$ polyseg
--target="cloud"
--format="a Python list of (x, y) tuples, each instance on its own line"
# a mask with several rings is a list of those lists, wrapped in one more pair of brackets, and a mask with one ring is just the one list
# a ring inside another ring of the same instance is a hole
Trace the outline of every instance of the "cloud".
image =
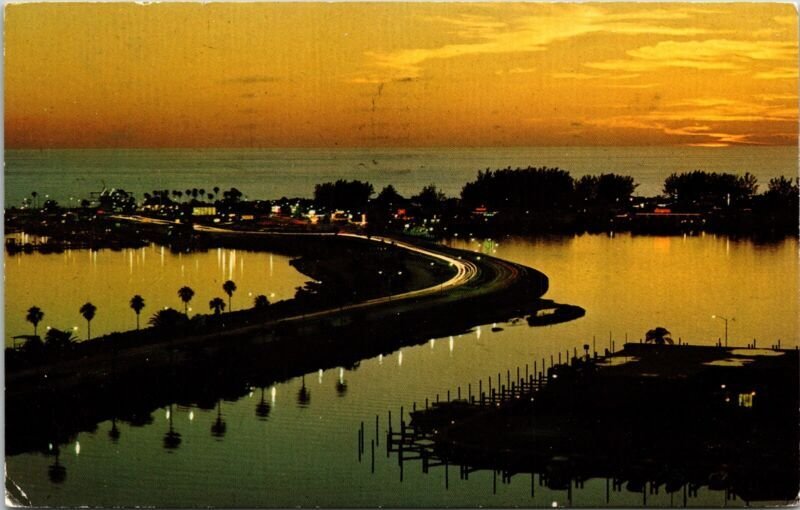
[(732, 70), (747, 69), (755, 61), (796, 61), (798, 49), (796, 42), (770, 41), (752, 41), (721, 39), (704, 40), (676, 41), (672, 40), (662, 41), (654, 45), (637, 48), (626, 52), (630, 59), (614, 59), (601, 62), (587, 63), (583, 65), (593, 69), (641, 72), (674, 67), (692, 68), (702, 70)]
[(428, 17), (422, 20), (433, 22), (442, 22), (456, 26), (458, 30), (454, 32), (462, 41), (431, 48), (410, 48), (387, 52), (370, 52), (364, 53), (374, 71), (358, 77), (363, 83), (375, 83), (381, 80), (388, 81), (398, 76), (417, 77), (422, 74), (424, 65), (431, 61), (481, 55), (542, 52), (552, 43), (595, 33), (607, 33), (619, 35), (646, 35), (692, 36), (722, 32), (686, 26), (672, 26), (658, 22), (685, 20), (690, 17), (688, 13), (680, 11), (673, 12), (662, 9), (648, 9), (618, 14), (610, 14), (603, 8), (587, 5), (555, 4), (540, 8), (544, 14), (518, 17), (506, 23), (487, 17), (462, 16), (457, 18)]
[(769, 104), (714, 97), (701, 97), (672, 102), (662, 105), (658, 110), (641, 113), (589, 119), (587, 123), (599, 127), (617, 129), (636, 129), (657, 131), (690, 145), (699, 146), (760, 145), (774, 143), (787, 137), (765, 128), (765, 122), (772, 126), (791, 126), (797, 123), (798, 111), (796, 104)]

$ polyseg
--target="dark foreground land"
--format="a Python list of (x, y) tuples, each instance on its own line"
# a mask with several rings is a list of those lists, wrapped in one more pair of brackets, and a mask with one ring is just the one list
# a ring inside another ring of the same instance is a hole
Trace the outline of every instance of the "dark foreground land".
[[(418, 253), (406, 253), (386, 242), (341, 236), (254, 235), (228, 232), (200, 233), (202, 245), (264, 249), (300, 255), (296, 267), (323, 281), (321, 286), (309, 288), (293, 300), (230, 314), (213, 315), (165, 328), (156, 327), (112, 335), (35, 358), (7, 350), (6, 401), (6, 452), (10, 454), (39, 450), (51, 454), (48, 444), (62, 444), (79, 431), (91, 430), (102, 420), (117, 419), (140, 425), (150, 420), (153, 409), (173, 403), (213, 407), (220, 398), (239, 398), (255, 388), (324, 368), (355, 365), (362, 359), (393, 351), (402, 346), (425, 342), (428, 338), (464, 332), (477, 325), (534, 314), (537, 308), (554, 306), (539, 299), (549, 286), (546, 276), (528, 267), (432, 244), (421, 249), (434, 251), (445, 260)], [(364, 272), (374, 273), (376, 257), (384, 267), (398, 264), (406, 275), (378, 289)], [(458, 285), (448, 285), (457, 269), (446, 264), (447, 258), (466, 266)], [(348, 279), (336, 281), (335, 272), (357, 260)], [(401, 299), (395, 296), (417, 291)]]
[(403, 459), (421, 459), (423, 472), (436, 465), (459, 465), (462, 478), (477, 470), (494, 470), (505, 481), (521, 473), (537, 474), (541, 484), (556, 490), (568, 490), (591, 478), (606, 478), (608, 490), (626, 490), (641, 493), (645, 506), (649, 495), (662, 489), (683, 498), (684, 503), (701, 487), (726, 491), (726, 499), (736, 497), (750, 502), (794, 502), (800, 490), (798, 447), (800, 415), (798, 404), (800, 353), (796, 350), (626, 344), (623, 350), (603, 357), (577, 356), (567, 363), (515, 380), (500, 378), (491, 390), (484, 383), (482, 394), (412, 413), (410, 424), (402, 424), (399, 432), (390, 433), (391, 448)]

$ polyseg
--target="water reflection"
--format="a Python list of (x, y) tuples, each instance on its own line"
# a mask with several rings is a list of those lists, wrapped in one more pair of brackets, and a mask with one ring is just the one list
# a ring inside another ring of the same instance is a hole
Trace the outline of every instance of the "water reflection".
[[(175, 293), (181, 286), (189, 286), (197, 292), (193, 302), (205, 303), (219, 294), (219, 285), (232, 273), (240, 292), (270, 295), (272, 302), (293, 297), (296, 286), (300, 286), (308, 279), (288, 264), (289, 257), (265, 253), (237, 251), (220, 249), (215, 252), (172, 253), (157, 246), (136, 249), (126, 249), (119, 255), (110, 250), (74, 250), (62, 254), (20, 253), (7, 256), (6, 273), (6, 310), (5, 317), (7, 345), (12, 346), (11, 337), (29, 331), (24, 312), (34, 304), (46, 312), (42, 327), (64, 328), (75, 324), (80, 317), (76, 312), (81, 305), (88, 300), (97, 305), (99, 313), (92, 323), (93, 336), (132, 329), (131, 313), (128, 303), (130, 296), (138, 294), (144, 297), (150, 310), (158, 310), (166, 306), (175, 307)], [(60, 286), (57, 293), (52, 291), (53, 278), (70, 284)], [(236, 261), (236, 272), (231, 273), (229, 260)], [(52, 278), (31, 278), (30, 275), (50, 275)], [(223, 267), (222, 256), (226, 259)]]
[(264, 387), (261, 387), (261, 396), (259, 401), (255, 409), (255, 413), (258, 418), (263, 421), (266, 421), (271, 411), (271, 407), (269, 403), (265, 400), (264, 391)]
[(302, 376), (302, 385), (297, 395), (297, 403), (299, 407), (303, 408), (307, 408), (310, 404), (311, 396), (310, 390), (306, 387), (305, 380), (305, 376)]
[(227, 428), (226, 423), (223, 418), (221, 408), (221, 400), (218, 400), (217, 405), (217, 415), (215, 420), (210, 429), (212, 435), (215, 439), (220, 440), (224, 438)]
[[(757, 331), (763, 345), (774, 338), (796, 338), (796, 302), (785, 298), (796, 288), (794, 262), (787, 264), (784, 257), (794, 258), (796, 243), (772, 249), (762, 259), (732, 242), (729, 263), (719, 257), (726, 251), (712, 242), (698, 248), (697, 239), (673, 243), (670, 256), (679, 257), (689, 276), (677, 278), (666, 287), (657, 272), (654, 281), (633, 281), (641, 275), (643, 263), (653, 272), (656, 265), (672, 263), (631, 256), (627, 251), (648, 252), (648, 239), (615, 238), (626, 247), (606, 257), (597, 239), (583, 237), (569, 240), (567, 252), (558, 253), (547, 243), (536, 249), (513, 240), (503, 241), (498, 253), (516, 246), (527, 264), (548, 269), (554, 294), (587, 307), (587, 316), (579, 321), (546, 328), (528, 328), (523, 319), (516, 327), (502, 321), (479, 338), (470, 333), (458, 338), (459, 354), (449, 357), (449, 334), (424, 341), (430, 345), (403, 347), (403, 367), (390, 357), (399, 357), (397, 346), (387, 343), (352, 358), (370, 357), (358, 372), (345, 373), (350, 353), (304, 353), (304, 372), (316, 380), (321, 366), (325, 371), (322, 385), (314, 387), (314, 422), (291, 401), (303, 384), (299, 372), (286, 372), (283, 360), (254, 360), (252, 369), (228, 366), (229, 360), (211, 357), (209, 364), (197, 361), (201, 374), (176, 384), (176, 393), (164, 397), (163, 374), (143, 374), (125, 392), (119, 409), (92, 413), (93, 401), (75, 403), (53, 417), (73, 430), (90, 430), (89, 421), (122, 433), (116, 445), (104, 435), (80, 434), (83, 453), (79, 463), (63, 457), (70, 476), (69, 483), (49, 487), (44, 475), (55, 459), (35, 453), (19, 455), (20, 451), (39, 452), (42, 438), (52, 439), (52, 423), (30, 448), (10, 436), (9, 470), (27, 491), (34, 486), (38, 502), (60, 500), (69, 505), (148, 504), (167, 506), (178, 499), (188, 506), (230, 506), (230, 487), (237, 487), (237, 500), (250, 507), (307, 505), (311, 500), (329, 506), (439, 506), (444, 501), (453, 506), (540, 506), (569, 501), (566, 492), (553, 492), (548, 486), (566, 488), (563, 463), (553, 463), (545, 474), (534, 476), (536, 500), (529, 499), (529, 476), (512, 475), (506, 483), (502, 472), (497, 472), (498, 494), (491, 494), (493, 471), (469, 472), (470, 483), (455, 486), (457, 466), (450, 464), (451, 489), (446, 498), (432, 488), (438, 480), (406, 474), (404, 486), (398, 486), (395, 456), (384, 461), (385, 444), (379, 451), (375, 476), (369, 480), (370, 438), (385, 439), (387, 406), (407, 406), (461, 384), (505, 371), (509, 364), (531, 363), (590, 340), (595, 333), (604, 338), (609, 330), (639, 332), (653, 326), (652, 311), (659, 308), (658, 322), (693, 342), (717, 343), (718, 330), (707, 325), (710, 312), (694, 313), (711, 292), (721, 302), (734, 295), (748, 307), (751, 293), (772, 312), (749, 317), (742, 338)], [(624, 489), (646, 489), (648, 504), (668, 505), (673, 494), (679, 504), (681, 491), (672, 492), (676, 482), (667, 471), (655, 488), (652, 480), (608, 478), (612, 506), (642, 506), (643, 492), (629, 493)], [(161, 468), (169, 489), (153, 488), (152, 495), (142, 496), (134, 483), (105, 484), (116, 462), (133, 459), (131, 476), (145, 477)], [(166, 427), (153, 423), (155, 410), (159, 423), (167, 403), (187, 406), (190, 425), (179, 410), (171, 430), (181, 433), (180, 456), (165, 457), (161, 445)], [(582, 495), (573, 494), (574, 506), (603, 506), (606, 480), (591, 472)], [(381, 429), (375, 433), (367, 422), (366, 465), (356, 465), (354, 427), (373, 414), (381, 413)], [(722, 499), (705, 497), (703, 487), (687, 486), (689, 505), (717, 506)], [(219, 445), (209, 431), (218, 414), (233, 427)], [(198, 465), (216, 469), (216, 476), (199, 489), (196, 472)], [(681, 245), (692, 246), (696, 256), (712, 260), (697, 271), (692, 258), (681, 252)], [(748, 272), (754, 286), (741, 293), (742, 278), (726, 278), (735, 271)], [(714, 283), (694, 281), (709, 267), (717, 264), (724, 269), (712, 270)], [(76, 438), (61, 434), (57, 443), (71, 452)], [(237, 460), (233, 463), (218, 459), (210, 452), (222, 449)], [(252, 399), (229, 402), (249, 393), (251, 387), (261, 388)], [(570, 485), (574, 490), (588, 474), (579, 472)], [(632, 327), (640, 314), (647, 322), (644, 329)], [(124, 306), (124, 323), (133, 323), (130, 309)], [(690, 428), (685, 421), (664, 434)], [(288, 405), (276, 406), (279, 391)], [(773, 271), (786, 270), (788, 276), (775, 277)], [(639, 430), (637, 434), (647, 438), (653, 430)], [(624, 260), (634, 260), (629, 271), (624, 268)], [(267, 429), (271, 441), (259, 441)], [(184, 255), (188, 275), (193, 266)], [(227, 409), (219, 412), (223, 394)], [(168, 299), (174, 301), (175, 289), (170, 289)], [(594, 291), (588, 280), (603, 288)], [(765, 280), (774, 291), (765, 292)], [(250, 260), (246, 273), (255, 269)], [(220, 281), (212, 289), (218, 295)], [(184, 353), (200, 358), (203, 353)]]
[(337, 395), (340, 397), (344, 397), (347, 392), (348, 387), (346, 382), (344, 378), (344, 369), (339, 367), (339, 372), (335, 387)]
[(179, 447), (182, 441), (181, 434), (174, 430), (173, 421), (172, 405), (170, 404), (166, 414), (167, 420), (168, 418), (169, 427), (163, 438), (163, 448), (171, 452)]
[(57, 447), (55, 450), (55, 459), (53, 464), (48, 467), (48, 477), (52, 484), (61, 484), (65, 482), (67, 473), (66, 472), (66, 468), (60, 464), (60, 452)]
[(116, 416), (112, 420), (112, 426), (108, 433), (108, 435), (111, 441), (116, 444), (119, 441), (121, 434), (116, 422)]

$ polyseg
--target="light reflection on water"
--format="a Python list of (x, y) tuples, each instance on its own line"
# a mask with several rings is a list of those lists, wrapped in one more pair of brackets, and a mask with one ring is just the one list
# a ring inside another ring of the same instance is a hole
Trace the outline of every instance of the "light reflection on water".
[[(67, 470), (64, 482), (55, 485), (47, 477), (54, 458), (30, 453), (7, 459), (9, 473), (36, 504), (56, 504), (190, 506), (468, 506), (544, 506), (568, 504), (567, 493), (537, 486), (531, 498), (529, 476), (515, 477), (492, 494), (492, 472), (475, 472), (465, 482), (451, 472), (447, 491), (441, 469), (424, 475), (419, 467), (406, 467), (401, 483), (396, 458), (386, 458), (385, 437), (388, 410), (392, 410), (396, 427), (398, 409), (461, 389), (506, 372), (565, 351), (579, 350), (595, 334), (598, 352), (608, 344), (608, 330), (619, 348), (627, 331), (632, 339), (661, 324), (688, 343), (716, 343), (720, 325), (706, 317), (727, 311), (738, 318), (729, 343), (742, 346), (756, 336), (772, 343), (773, 338), (797, 339), (797, 243), (794, 239), (764, 250), (746, 242), (727, 243), (711, 236), (664, 241), (618, 235), (613, 239), (602, 236), (583, 236), (550, 243), (545, 240), (503, 240), (496, 255), (540, 268), (550, 277), (551, 290), (546, 297), (586, 307), (587, 317), (565, 324), (530, 329), (525, 323), (499, 323), (502, 329), (448, 336), (366, 360), (353, 369), (341, 367), (311, 371), (308, 382), (300, 378), (252, 390), (253, 397), (222, 404), (227, 431), (221, 439), (210, 434), (218, 411), (194, 406), (157, 410), (153, 424), (138, 428), (118, 421), (119, 442), (108, 441), (112, 422), (102, 422), (94, 433), (79, 433), (80, 456), (62, 453), (58, 462)], [(572, 506), (605, 506), (605, 480), (591, 480), (572, 494)], [(701, 489), (698, 497), (688, 499), (691, 506), (742, 506), (742, 501), (725, 501), (724, 493)], [(612, 494), (608, 506), (642, 506), (642, 494), (622, 492)], [(681, 505), (680, 497), (663, 492), (648, 496), (648, 506)], [(183, 441), (167, 456), (162, 441), (170, 422)], [(359, 464), (356, 445), (361, 422), (365, 423), (367, 454)], [(375, 473), (371, 475), (369, 441), (377, 441)], [(297, 396), (316, 378), (311, 398), (303, 403)], [(438, 341), (448, 343), (448, 349), (433, 348)], [(377, 438), (374, 429), (376, 415), (380, 423)], [(655, 252), (666, 249), (669, 257)]]
[(238, 286), (232, 301), (234, 309), (252, 306), (253, 296), (265, 293), (273, 301), (290, 298), (307, 279), (288, 264), (289, 257), (273, 254), (220, 249), (204, 252), (174, 254), (162, 247), (150, 246), (145, 248), (116, 251), (67, 250), (62, 254), (6, 254), (6, 287), (5, 334), (7, 346), (12, 344), (11, 336), (32, 333), (32, 326), (24, 320), (27, 309), (35, 305), (46, 313), (39, 330), (49, 326), (61, 329), (76, 328), (76, 336), (84, 339), (86, 324), (77, 311), (84, 302), (91, 301), (99, 308), (91, 324), (93, 336), (135, 328), (135, 315), (127, 304), (134, 294), (141, 294), (147, 303), (140, 319), (143, 327), (154, 312), (167, 307), (183, 310), (183, 305), (177, 295), (177, 290), (186, 284), (196, 291), (190, 307), (198, 313), (210, 313), (206, 305), (213, 297), (224, 296), (221, 283), (232, 278)]

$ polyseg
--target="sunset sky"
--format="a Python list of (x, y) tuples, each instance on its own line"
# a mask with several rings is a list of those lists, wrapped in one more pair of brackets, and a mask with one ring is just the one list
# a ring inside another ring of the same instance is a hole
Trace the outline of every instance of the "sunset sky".
[(798, 133), (798, 37), (796, 9), (790, 4), (555, 4), (391, 3), (153, 4), (19, 4), (6, 7), (5, 147), (346, 147), (623, 145), (695, 145), (713, 147), (746, 144), (796, 145)]

